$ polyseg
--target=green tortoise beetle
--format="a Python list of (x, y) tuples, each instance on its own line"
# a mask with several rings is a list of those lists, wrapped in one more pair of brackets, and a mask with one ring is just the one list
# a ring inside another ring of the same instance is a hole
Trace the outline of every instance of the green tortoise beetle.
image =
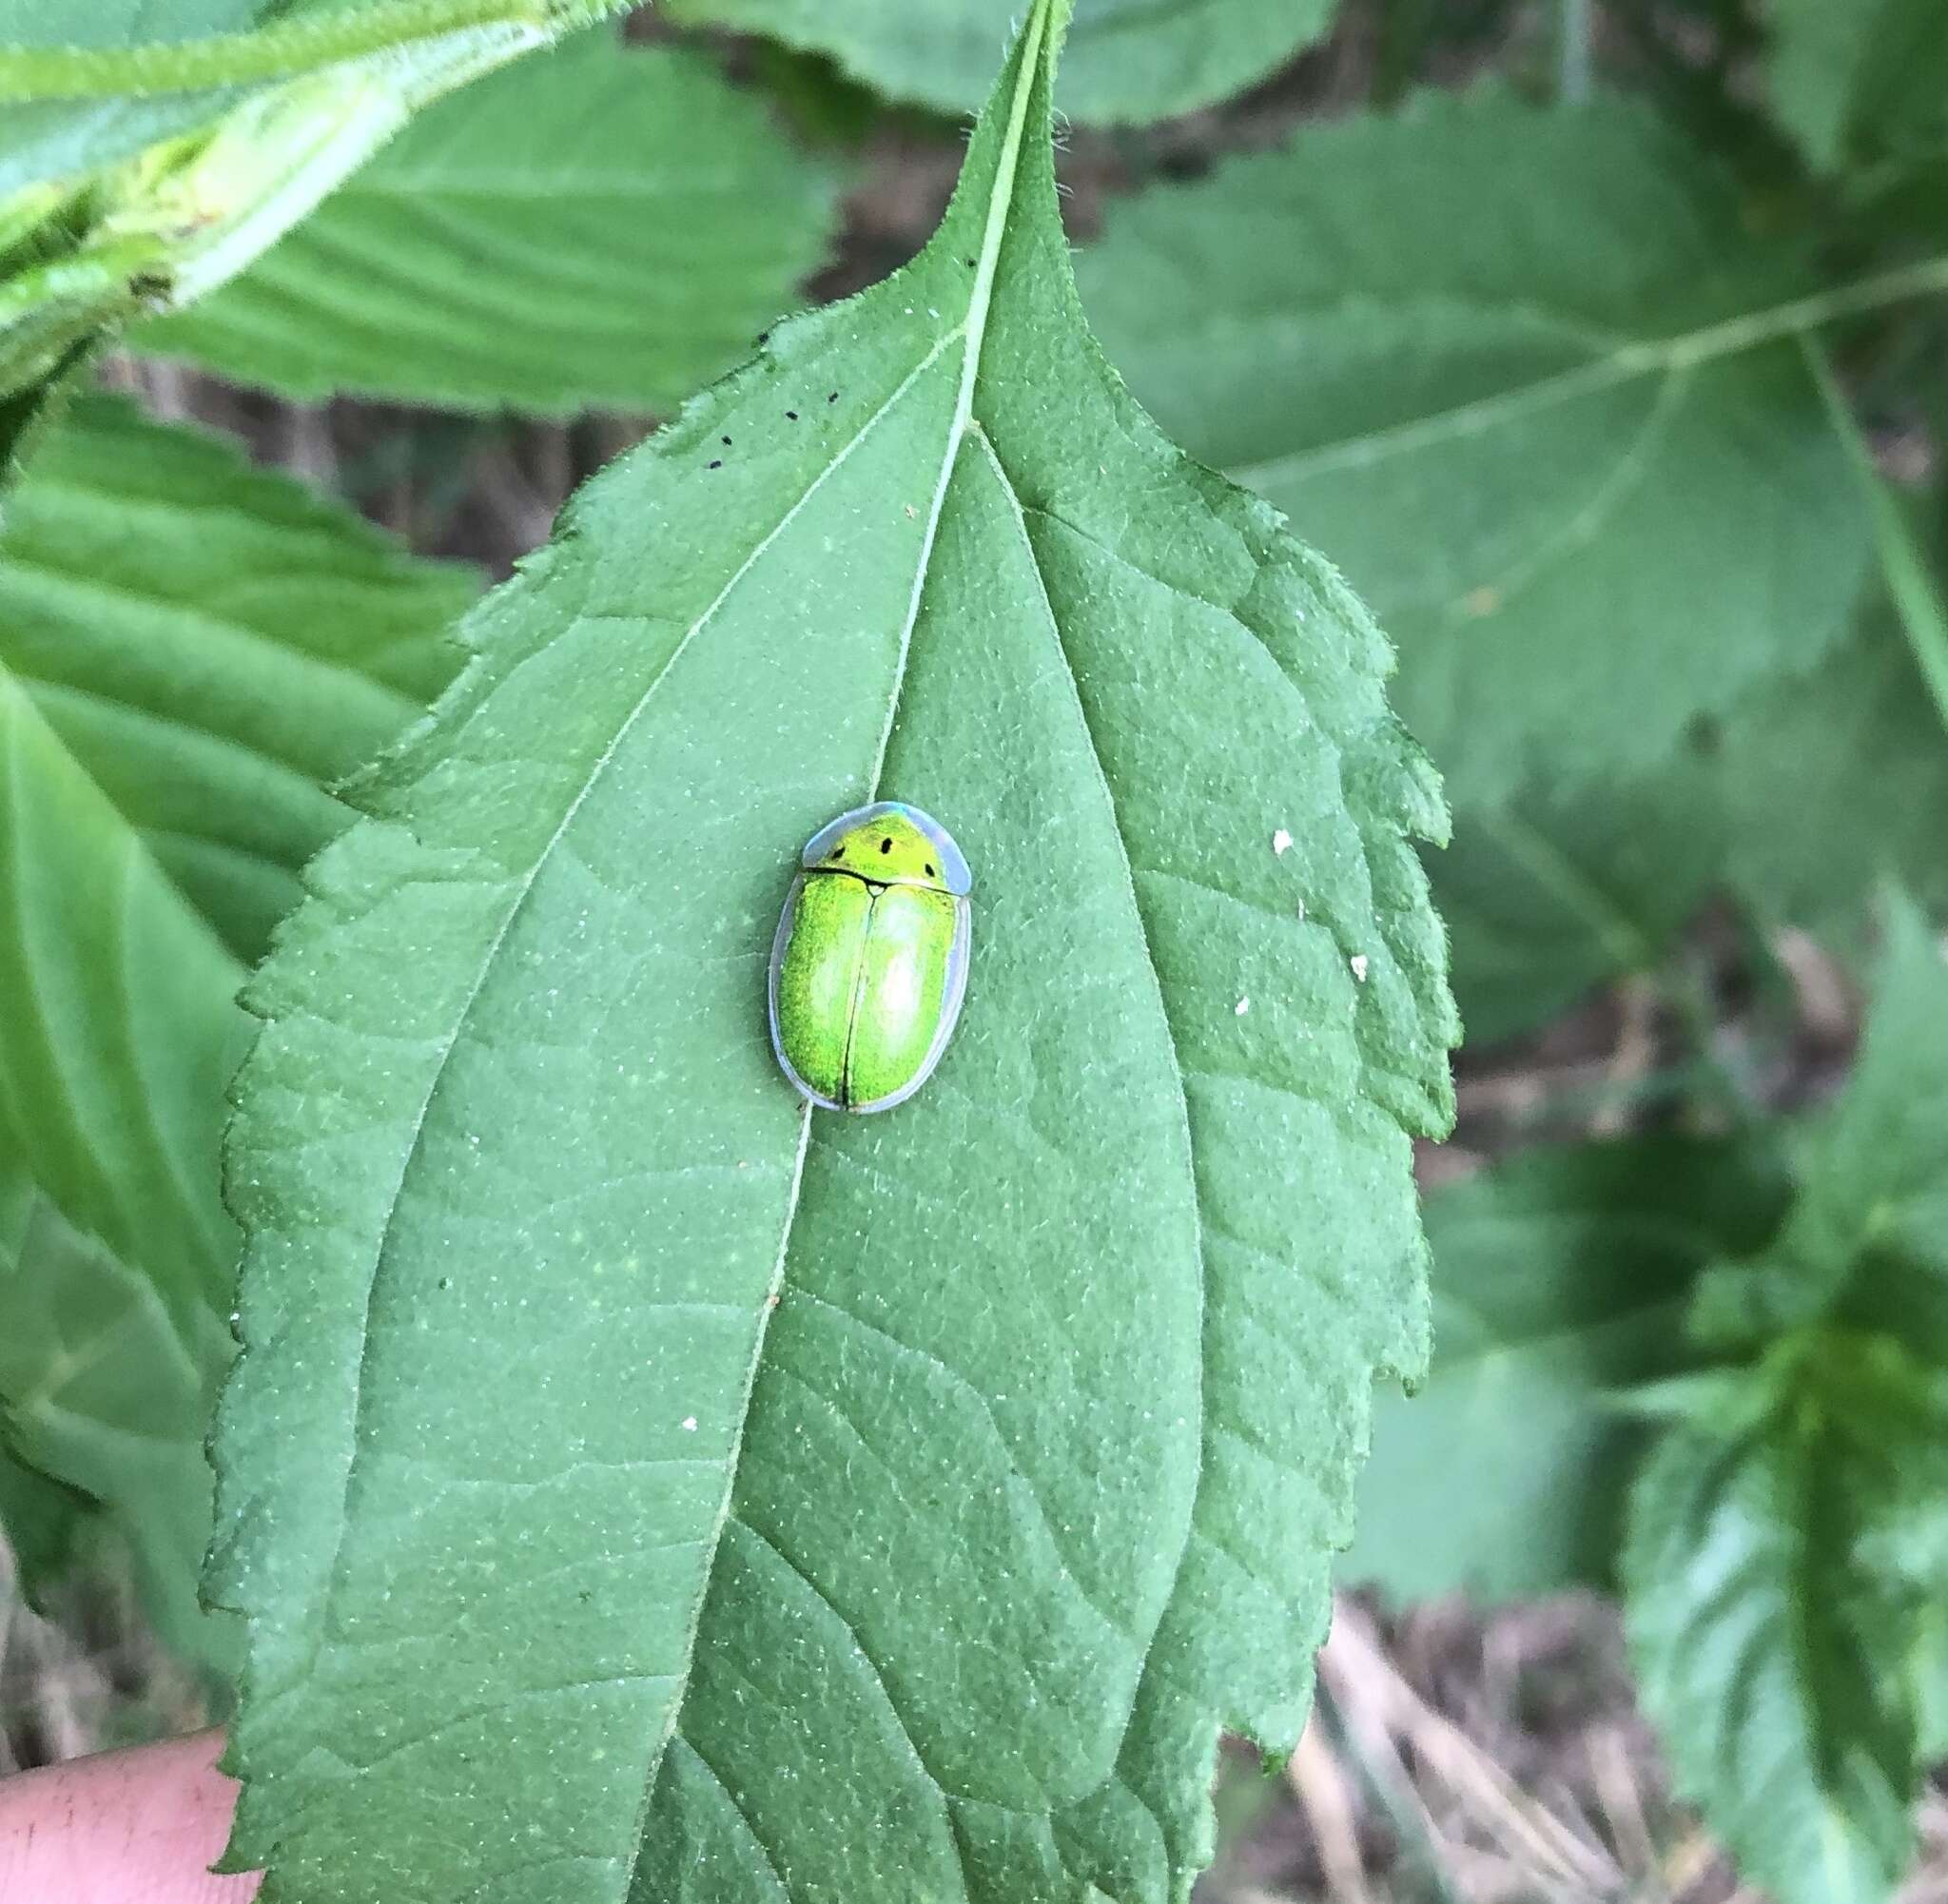
[(794, 1087), (814, 1105), (866, 1114), (890, 1109), (916, 1092), (939, 1063), (961, 1009), (969, 965), (971, 876), (965, 859), (946, 829), (922, 810), (901, 802), (882, 802), (840, 815), (806, 845), (774, 937), (769, 981), (769, 1028), (776, 1059)]

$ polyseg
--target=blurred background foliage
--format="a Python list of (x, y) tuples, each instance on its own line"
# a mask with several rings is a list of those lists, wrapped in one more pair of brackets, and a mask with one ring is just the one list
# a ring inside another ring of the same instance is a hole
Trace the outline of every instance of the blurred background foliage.
[[(1449, 778), (1456, 837), (1432, 863), (1467, 1026), (1457, 1138), (1423, 1160), (1437, 1268), (1438, 1361), (1422, 1396), (1384, 1407), (1315, 1726), (1288, 1767), (1227, 1760), (1210, 1898), (1726, 1898), (1746, 1879), (1789, 1900), (1947, 1895), (1948, 1614), (1948, 627), (1939, 580), (1948, 512), (1948, 9), (1931, 0), (1081, 0), (1064, 84), (1067, 209), (1086, 306), (1109, 357), (1172, 436), (1277, 503), (1373, 603), (1399, 648), (1398, 703)], [(410, 62), (398, 137), (358, 71), (9, 107), (0, 134), (0, 447), (19, 467), (0, 509), (0, 1499), (15, 1589), (0, 1615), (0, 1735), (15, 1766), (222, 1716), (229, 1640), (193, 1600), (208, 1496), (201, 1434), (224, 1358), (233, 1234), (215, 1190), (224, 1083), (246, 1030), (231, 1001), (344, 811), (332, 793), (444, 687), (452, 616), (537, 543), (574, 485), (736, 360), (776, 311), (876, 282), (932, 230), (1007, 22), (992, 0), (677, 0), (449, 90), (486, 57)], [(343, 182), (228, 282), (190, 297), (259, 211), (209, 122), (285, 140), (294, 92), (350, 75), (332, 107), (361, 140)], [(36, 45), (134, 43), (139, 8), (82, 9), (53, 35), (36, 0), (0, 0), (0, 98), (24, 98)], [(185, 0), (172, 37), (244, 30), (321, 10)]]

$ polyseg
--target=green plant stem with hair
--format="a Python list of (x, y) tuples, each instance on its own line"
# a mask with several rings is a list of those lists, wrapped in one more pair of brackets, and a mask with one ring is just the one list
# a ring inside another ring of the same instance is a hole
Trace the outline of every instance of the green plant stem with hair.
[(380, 0), (355, 10), (282, 21), (249, 31), (168, 43), (109, 48), (0, 46), (0, 101), (76, 100), (109, 97), (144, 97), (289, 78), (415, 42), (488, 26), (528, 27), (549, 37), (619, 10), (626, 0)]

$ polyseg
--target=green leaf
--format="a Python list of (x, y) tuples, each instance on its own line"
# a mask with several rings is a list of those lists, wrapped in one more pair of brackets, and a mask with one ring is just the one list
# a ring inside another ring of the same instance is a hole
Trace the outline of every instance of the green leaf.
[(138, 1263), (122, 1260), (71, 1226), (51, 1204), (22, 1181), (0, 1182), (0, 1387), (10, 1444), (35, 1473), (105, 1504), (133, 1556), (146, 1604), (163, 1639), (187, 1656), (228, 1664), (232, 1636), (199, 1608), (196, 1583), (211, 1521), (211, 1475), (204, 1454), (204, 1436), (231, 1345), (220, 1311), (204, 1300), (168, 1302), (166, 1291)]
[(1803, 1151), (1801, 1193), (1775, 1247), (1754, 1260), (1723, 1264), (1702, 1282), (1690, 1318), (1692, 1333), (1707, 1345), (1753, 1345), (1835, 1318), (1887, 1331), (1948, 1364), (1948, 968), (1939, 945), (1911, 901), (1897, 893), (1889, 895), (1880, 971), (1861, 1043), (1844, 1091)]
[(1474, 1046), (1521, 1034), (1549, 1021), (1605, 980), (1656, 967), (1676, 933), (1693, 917), (1723, 870), (1725, 830), (1705, 797), (1713, 787), (1697, 764), (1681, 756), (1651, 776), (1602, 788), (1547, 790), (1530, 787), (1504, 803), (1460, 812), (1453, 845), (1432, 867), (1435, 897), (1453, 940), (1454, 990)]
[(135, 343), (303, 398), (348, 390), (415, 401), (564, 414), (594, 404), (663, 411), (737, 359), (824, 256), (833, 219), (832, 177), (795, 153), (753, 98), (729, 87), (701, 57), (662, 49), (626, 49), (594, 33), (545, 56), (522, 61), (435, 105), (240, 279), (187, 311), (143, 328)]
[(1928, 688), (1891, 616), (1875, 608), (1807, 677), (1765, 685), (1720, 722), (1690, 736), (1666, 765), (1640, 779), (1547, 793), (1529, 787), (1506, 803), (1459, 810), (1454, 844), (1432, 866), (1435, 896), (1453, 938), (1455, 989), (1472, 1043), (1481, 1044), (1534, 1029), (1605, 980), (1655, 967), (1713, 888), (1726, 888), (1766, 923), (1801, 925), (1839, 948), (1864, 947), (1874, 889), (1897, 881), (1932, 911), (1948, 911), (1948, 750)]
[(12, 1446), (39, 1468), (100, 1500), (129, 1542), (161, 1630), (183, 1651), (222, 1660), (227, 1639), (197, 1611), (195, 1576), (210, 1525), (210, 1476), (201, 1448), (214, 1389), (224, 1368), (234, 1233), (217, 1199), (215, 1160), (223, 1091), (242, 1023), (230, 1002), (242, 975), (189, 907), (196, 906), (250, 958), (296, 897), (298, 869), (347, 817), (324, 787), (361, 765), (450, 678), (455, 656), (442, 630), (473, 592), (468, 572), (407, 558), (388, 537), (286, 479), (251, 470), (233, 445), (198, 431), (149, 422), (120, 398), (84, 398), (48, 436), (0, 530), (0, 1387)]
[(0, 1447), (0, 1532), (11, 1556), (15, 1592), (38, 1610), (45, 1604), (48, 1592), (68, 1574), (94, 1506), (83, 1493), (57, 1482), (6, 1449)]
[(1837, 1339), (1783, 1374), (1771, 1370), (1749, 1381), (1782, 1380), (1780, 1400), (1757, 1421), (1711, 1411), (1666, 1433), (1633, 1490), (1624, 1564), (1627, 1620), (1643, 1699), (1666, 1743), (1680, 1785), (1738, 1858), (1743, 1875), (1786, 1904), (1868, 1904), (1888, 1897), (1913, 1855), (1912, 1809), (1921, 1783), (1919, 1730), (1926, 1695), (1920, 1670), (1940, 1666), (1938, 1610), (1948, 1578), (1919, 1589), (1875, 1564), (1889, 1536), (1948, 1483), (1948, 1381), (1918, 1379), (1880, 1349)]
[[(1336, 0), (1077, 0), (1060, 91), (1061, 105), (1074, 119), (1090, 124), (1142, 124), (1192, 110), (1239, 91), (1288, 60), (1330, 29)], [(982, 0), (856, 0), (835, 7), (819, 0), (668, 0), (664, 10), (679, 22), (765, 33), (794, 48), (832, 55), (852, 76), (886, 93), (953, 113), (978, 106), (1003, 41), (1007, 13)]]
[(1851, 1271), (1841, 1313), (1859, 1326), (1885, 1328), (1948, 1368), (1948, 966), (1940, 942), (1913, 904), (1898, 895), (1888, 901), (1880, 970), (1861, 1047), (1846, 1087), (1821, 1132), (1785, 1244), (1814, 1276), (1831, 1280)]
[(18, 682), (0, 670), (0, 1402), (8, 1444), (63, 1482), (98, 1497), (129, 1538), (163, 1626), (186, 1649), (215, 1655), (222, 1639), (195, 1614), (195, 1564), (209, 1521), (209, 1481), (199, 1454), (205, 1409), (225, 1356), (221, 1336), (236, 1238), (218, 1197), (216, 1166), (224, 1086), (239, 1049), (238, 969), (152, 861), (132, 829), (65, 748)]
[(1086, 305), (1136, 393), (1200, 457), (1259, 488), (1344, 565), (1402, 646), (1401, 706), (1440, 764), (1464, 818), (1528, 787), (1636, 778), (1661, 767), (1699, 714), (1726, 711), (1760, 683), (1804, 672), (1845, 633), (1870, 554), (1866, 512), (1791, 332), (1823, 307), (1783, 303), (1802, 283), (1789, 260), (1745, 232), (1737, 201), (1688, 146), (1639, 106), (1609, 98), (1574, 110), (1531, 107), (1494, 88), (1301, 132), (1285, 149), (1234, 162), (1201, 184), (1155, 192), (1120, 208), (1080, 267)]
[[(230, 1862), (270, 1866), (266, 1904), (356, 1895), (582, 1900), (660, 1897), (1181, 1898), (1209, 1850), (1209, 1787), (1219, 1721), (1289, 1746), (1301, 1723), (1375, 1368), (1418, 1369), (1427, 1321), (1409, 1137), (1449, 1122), (1442, 945), (1407, 835), (1442, 828), (1436, 784), (1382, 700), (1386, 649), (1360, 607), (1267, 509), (1171, 449), (1105, 368), (1076, 309), (1049, 147), (1053, 8), (1033, 9), (939, 234), (913, 266), (864, 297), (781, 326), (765, 355), (580, 493), (555, 541), (472, 618), (477, 661), (371, 789), (253, 992), (266, 1025), (240, 1084), (228, 1178), (247, 1236), (240, 1363), (218, 1417), (219, 1529), (206, 1589), (249, 1615), (250, 1655), (229, 1759), (245, 1781)], [(911, 1103), (871, 1119), (809, 1114), (771, 1060), (761, 1008), (771, 931), (802, 842), (827, 818), (882, 791), (919, 801), (951, 827), (974, 864), (974, 954), (964, 1019), (938, 1074)]]
[(1784, 1211), (1785, 1188), (1776, 1161), (1763, 1146), (1649, 1138), (1527, 1155), (1431, 1198), (1426, 1217), (1434, 1257), (1434, 1369), (1415, 1396), (1383, 1398), (1376, 1407), (1372, 1455), (1360, 1484), (1360, 1533), (1339, 1571), (1349, 1580), (1374, 1580), (1404, 1599), (1461, 1591), (1502, 1598), (1610, 1582), (1626, 1483), (1643, 1444), (1640, 1428), (1618, 1410), (1615, 1391), (1693, 1367), (1680, 1327), (1692, 1280), (1715, 1257), (1758, 1248)]
[(1828, 0), (1773, 0), (1768, 71), (1775, 112), (1817, 170), (1831, 171), (1849, 164), (1927, 153), (1948, 144), (1948, 17), (1936, 0), (1853, 0), (1842, 6)]
[(1881, 968), (1861, 1045), (1844, 1091), (1826, 1121), (1806, 1167), (1803, 1187), (1785, 1241), (1789, 1252), (1816, 1273), (1839, 1277), (1871, 1253), (1935, 1264), (1948, 1277), (1948, 968), (1939, 944), (1913, 904), (1896, 896), (1888, 903)]
[[(1948, 859), (1939, 848), (1948, 832), (1948, 748), (1929, 689), (1891, 615), (1877, 608), (1806, 679), (1767, 688), (1740, 708), (1711, 743), (1706, 798), (1722, 820), (1727, 851), (1726, 879), (1743, 899), (1768, 920), (1799, 923), (1830, 940), (1856, 940), (1866, 899), (1880, 881), (1899, 881), (1928, 908), (1948, 908)], [(1671, 848), (1681, 848), (1686, 828), (1675, 824), (1665, 837)]]
[(474, 593), (471, 571), (410, 557), (388, 536), (295, 482), (250, 467), (233, 444), (197, 430), (153, 423), (122, 400), (97, 397), (81, 401), (49, 436), (9, 503), (0, 535), (0, 662), (26, 690), (62, 744), (142, 834), (149, 852), (246, 962), (260, 956), (271, 927), (297, 901), (297, 871), (347, 817), (329, 788), (369, 760), (449, 681), (459, 657), (445, 631)]

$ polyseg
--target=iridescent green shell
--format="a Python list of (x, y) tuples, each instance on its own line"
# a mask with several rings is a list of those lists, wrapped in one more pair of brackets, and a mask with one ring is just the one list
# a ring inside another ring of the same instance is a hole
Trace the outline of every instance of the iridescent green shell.
[(916, 1092), (937, 1066), (960, 1014), (968, 970), (971, 879), (965, 860), (945, 828), (916, 807), (886, 801), (844, 814), (818, 832), (806, 846), (775, 936), (769, 972), (769, 1022), (774, 1052), (791, 1084), (816, 1105), (866, 1114), (889, 1109)]

